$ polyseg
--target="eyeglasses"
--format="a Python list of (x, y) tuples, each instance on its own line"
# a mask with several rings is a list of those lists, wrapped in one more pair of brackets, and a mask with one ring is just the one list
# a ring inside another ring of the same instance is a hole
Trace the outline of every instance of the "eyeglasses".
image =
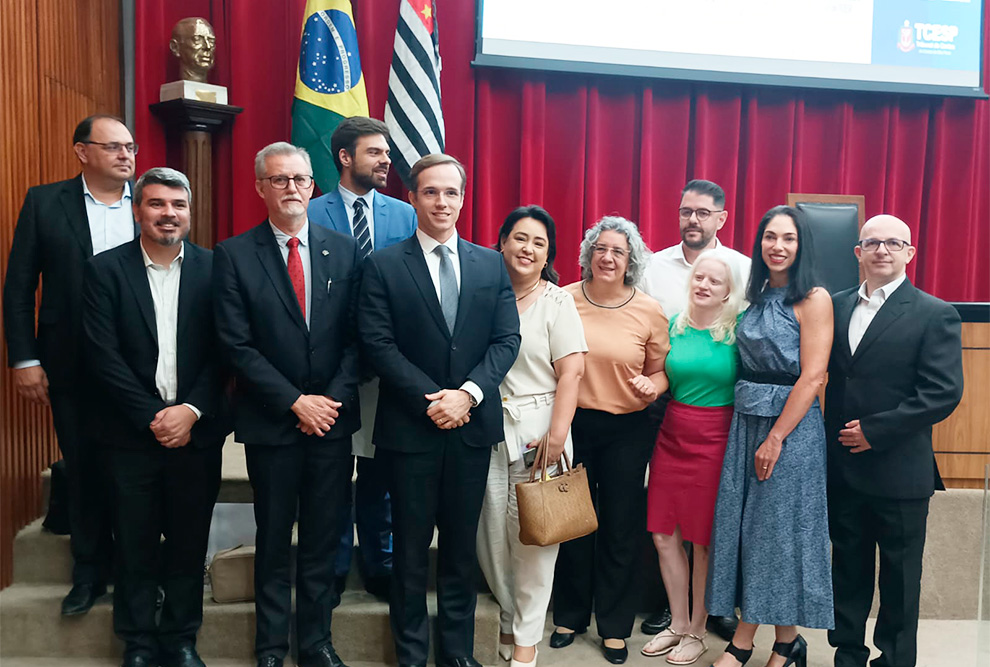
[(283, 175), (276, 175), (262, 178), (259, 180), (269, 180), (273, 188), (278, 189), (286, 189), (290, 180), (293, 181), (298, 189), (303, 190), (310, 188), (313, 184), (313, 177), (310, 175), (298, 175), (291, 177)]
[(692, 217), (692, 214), (696, 216), (699, 222), (703, 222), (709, 219), (712, 214), (722, 212), (724, 209), (717, 210), (713, 211), (705, 208), (693, 209), (686, 207), (680, 208), (678, 212), (681, 219), (688, 220)]
[(617, 247), (612, 247), (596, 244), (592, 246), (594, 254), (600, 256), (604, 256), (610, 252), (615, 259), (623, 259), (628, 253), (628, 251)]
[(139, 150), (138, 144), (132, 142), (128, 143), (111, 142), (107, 143), (92, 141), (85, 141), (80, 143), (98, 145), (105, 151), (112, 154), (118, 153), (122, 149), (131, 154), (136, 156)]
[(858, 244), (864, 251), (871, 252), (876, 252), (882, 243), (885, 246), (888, 252), (895, 252), (903, 250), (909, 243), (900, 239), (892, 238), (882, 240), (880, 239), (867, 238), (859, 241)]

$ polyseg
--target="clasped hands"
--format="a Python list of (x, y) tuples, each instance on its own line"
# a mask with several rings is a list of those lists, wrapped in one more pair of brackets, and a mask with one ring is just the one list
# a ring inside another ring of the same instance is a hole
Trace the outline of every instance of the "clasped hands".
[(426, 413), (438, 428), (445, 430), (450, 430), (462, 426), (470, 421), (470, 409), (472, 405), (470, 394), (466, 390), (460, 389), (443, 389), (434, 393), (425, 394), (425, 398), (431, 402)]
[(164, 408), (156, 413), (155, 417), (149, 426), (159, 443), (166, 448), (178, 448), (187, 445), (190, 441), (192, 428), (198, 420), (197, 415), (186, 405), (178, 404)]
[(299, 421), (295, 427), (307, 435), (316, 435), (321, 438), (330, 431), (339, 415), (338, 409), (343, 404), (327, 396), (319, 395), (307, 395), (303, 394), (298, 397), (291, 407), (292, 412), (296, 415)]

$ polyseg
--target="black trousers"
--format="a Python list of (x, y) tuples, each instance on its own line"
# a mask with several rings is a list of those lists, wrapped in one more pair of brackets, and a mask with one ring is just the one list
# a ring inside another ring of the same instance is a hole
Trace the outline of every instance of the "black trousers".
[(114, 551), (112, 532), (113, 516), (109, 479), (106, 472), (105, 451), (86, 435), (87, 429), (84, 420), (87, 410), (85, 397), (75, 390), (51, 389), (50, 396), (53, 420), (59, 447), (64, 461), (68, 483), (68, 507), (74, 584), (102, 584), (109, 579)]
[(331, 612), (341, 602), (334, 586), (334, 556), (340, 540), (340, 512), (345, 503), (354, 464), (349, 436), (327, 442), (301, 435), (297, 444), (276, 446), (247, 444), (245, 448), (248, 472), (254, 495), (254, 509), (257, 527), (255, 572), (256, 628), (256, 653), (258, 658), (270, 655), (283, 659), (288, 652), (291, 611), (290, 557), (293, 525), (298, 515), (298, 542), (296, 554), (296, 625), (299, 655), (309, 655), (331, 641)]
[(635, 616), (637, 595), (634, 589), (639, 552), (646, 526), (646, 495), (644, 487), (645, 472), (652, 452), (654, 427), (645, 411), (622, 415), (578, 408), (572, 423), (574, 463), (583, 463), (588, 472), (592, 496), (598, 514), (599, 528), (594, 534), (561, 544), (555, 572), (553, 618), (557, 626), (580, 630), (587, 628), (594, 610), (599, 635), (604, 638), (626, 638), (630, 636)]
[[(117, 498), (116, 525), (117, 563), (114, 594), (114, 632), (125, 642), (127, 654), (142, 653), (150, 656), (167, 655), (186, 645), (193, 645), (202, 622), (203, 576), (211, 518), (220, 485), (222, 453), (221, 443), (205, 448), (195, 448), (190, 445), (181, 448), (111, 449), (108, 456)], [(165, 598), (159, 624), (155, 622), (158, 585), (164, 588)]]
[(882, 654), (872, 662), (873, 667), (915, 667), (917, 654), (917, 635), (923, 555), (930, 498), (903, 500), (868, 496), (839, 483), (830, 486), (828, 492), (829, 523), (832, 553), (835, 629), (828, 632), (829, 643), (836, 648), (834, 667), (865, 667), (871, 651), (865, 646), (865, 626), (873, 601), (877, 546), (880, 554), (879, 579), (880, 607), (874, 631), (874, 643)]
[(438, 433), (436, 447), (429, 452), (403, 453), (378, 448), (375, 456), (388, 466), (393, 522), (393, 560), (390, 617), (398, 662), (404, 664), (426, 664), (429, 656), (429, 629), (426, 599), (429, 571), (429, 552), (435, 526), (438, 531), (437, 583), (439, 656), (451, 658), (473, 656), (474, 618), (477, 599), (476, 577), (477, 567), (476, 544), (477, 531), (488, 473), (491, 449), (466, 446), (455, 431)]

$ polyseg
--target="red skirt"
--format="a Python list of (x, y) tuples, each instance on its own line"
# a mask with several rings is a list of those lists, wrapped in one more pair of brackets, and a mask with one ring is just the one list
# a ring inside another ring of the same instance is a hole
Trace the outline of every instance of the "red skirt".
[(651, 461), (648, 489), (648, 510), (647, 525), (650, 532), (671, 535), (679, 525), (683, 539), (699, 545), (709, 545), (715, 506), (726, 445), (734, 406), (714, 407), (699, 407), (671, 401), (667, 407)]

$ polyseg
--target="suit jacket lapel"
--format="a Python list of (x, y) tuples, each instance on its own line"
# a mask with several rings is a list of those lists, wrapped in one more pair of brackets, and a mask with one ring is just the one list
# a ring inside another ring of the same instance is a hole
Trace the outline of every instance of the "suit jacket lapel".
[(478, 272), (475, 267), (476, 259), (473, 249), (470, 244), (459, 238), (458, 243), (458, 254), (460, 262), (460, 286), (457, 316), (453, 333), (454, 337), (460, 332), (469, 313), (470, 298), (479, 285), (478, 278)]
[(388, 208), (385, 201), (384, 197), (377, 193), (374, 196), (374, 249), (384, 248), (387, 244), (390, 229), (389, 224)]
[(200, 274), (203, 268), (199, 255), (188, 242), (185, 242), (185, 251), (180, 274), (179, 294), (178, 301), (177, 342), (182, 340), (183, 333), (191, 318), (193, 302), (192, 292), (201, 282)]
[(68, 225), (79, 243), (86, 257), (91, 257), (93, 253), (92, 239), (82, 184), (82, 176), (80, 175), (70, 181), (63, 189), (60, 196), (60, 201), (65, 212)]
[(158, 344), (157, 333), (157, 325), (155, 316), (154, 305), (146, 268), (140, 246), (140, 240), (136, 239), (130, 243), (130, 249), (120, 257), (124, 274), (127, 278), (127, 283), (134, 293), (143, 319), (153, 340)]
[(906, 306), (913, 298), (915, 289), (906, 278), (899, 288), (891, 295), (880, 309), (866, 331), (852, 358), (854, 362), (859, 359), (872, 344), (893, 324), (907, 311)]
[(266, 220), (260, 227), (256, 236), (258, 257), (260, 262), (293, 321), (305, 331), (308, 331), (303, 315), (288, 275), (287, 269), (274, 234), (269, 227), (270, 223)]
[(347, 235), (351, 235), (350, 225), (348, 215), (342, 198), (337, 188), (333, 189), (326, 201), (328, 217), (334, 230)]
[(450, 337), (450, 333), (443, 315), (434, 285), (426, 263), (422, 248), (416, 235), (412, 235), (405, 243), (405, 262), (408, 270), (424, 301), (427, 308), (437, 325), (446, 336)]
[(321, 320), (317, 320), (318, 315), (327, 304), (328, 284), (330, 278), (329, 265), (332, 256), (325, 231), (314, 224), (309, 225), (310, 277), (310, 289), (311, 293), (310, 304), (310, 324)]
[(835, 331), (839, 339), (833, 342), (838, 344), (838, 350), (843, 360), (848, 361), (852, 359), (852, 354), (849, 344), (849, 340), (848, 331), (853, 311), (859, 300), (857, 291), (853, 291), (842, 300), (836, 304), (836, 322)]

